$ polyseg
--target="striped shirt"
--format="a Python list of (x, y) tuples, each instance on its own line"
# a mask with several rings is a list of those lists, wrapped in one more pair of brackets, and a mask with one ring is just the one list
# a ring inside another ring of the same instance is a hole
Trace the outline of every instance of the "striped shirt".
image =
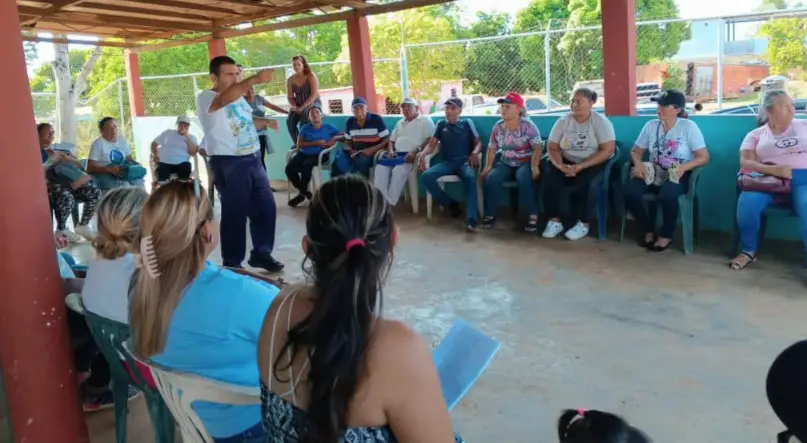
[(381, 116), (368, 112), (364, 123), (361, 127), (355, 117), (349, 118), (346, 124), (345, 138), (352, 141), (354, 149), (359, 150), (363, 150), (377, 145), (384, 139), (389, 137), (390, 133), (385, 124)]

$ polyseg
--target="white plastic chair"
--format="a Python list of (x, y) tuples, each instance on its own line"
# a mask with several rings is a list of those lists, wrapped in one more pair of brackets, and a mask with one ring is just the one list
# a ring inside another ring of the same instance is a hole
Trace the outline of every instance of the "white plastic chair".
[(183, 443), (214, 443), (213, 439), (207, 431), (198, 415), (191, 407), (191, 403), (199, 401), (230, 405), (255, 405), (260, 404), (260, 388), (250, 388), (218, 382), (193, 375), (174, 372), (151, 365), (147, 365), (151, 370), (159, 391), (174, 418), (181, 433)]
[[(483, 187), (481, 180), (477, 180), (477, 191), (478, 209), (480, 221), (484, 214), (484, 204)], [(446, 175), (438, 179), (439, 186), (444, 190), (446, 183), (463, 183), (460, 177), (456, 175)], [(427, 191), (426, 197), (427, 213), (427, 218), (432, 219), (432, 210), (433, 200), (431, 194)], [(439, 152), (440, 144), (438, 144), (434, 152), (425, 157), (427, 169), (431, 167), (434, 156)]]
[[(419, 198), (418, 175), (418, 167), (420, 158), (420, 154), (418, 154), (408, 180), (408, 187), (404, 189), (404, 195), (405, 201), (410, 201), (412, 205), (413, 213), (418, 215), (419, 209)], [(383, 149), (375, 154), (373, 167), (371, 171), (371, 179), (374, 183), (374, 178), (378, 162), (380, 161), (389, 150)]]

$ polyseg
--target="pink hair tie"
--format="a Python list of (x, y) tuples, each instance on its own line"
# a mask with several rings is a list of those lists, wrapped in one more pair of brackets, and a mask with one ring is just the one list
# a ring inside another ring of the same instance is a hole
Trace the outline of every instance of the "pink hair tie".
[(359, 238), (349, 240), (346, 244), (346, 251), (350, 251), (353, 247), (358, 246), (365, 247), (366, 245), (365, 241)]
[(585, 412), (587, 411), (583, 408), (579, 408), (578, 411), (577, 410), (579, 416), (584, 417), (585, 417)]

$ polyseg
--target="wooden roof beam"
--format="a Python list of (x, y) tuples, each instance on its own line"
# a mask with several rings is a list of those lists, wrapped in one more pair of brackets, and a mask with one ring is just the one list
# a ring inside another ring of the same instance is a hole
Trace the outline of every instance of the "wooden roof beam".
[(149, 6), (156, 6), (173, 8), (185, 11), (205, 12), (234, 15), (238, 13), (230, 8), (223, 7), (204, 4), (192, 3), (188, 3), (170, 0), (122, 0), (122, 3), (126, 3), (126, 6), (146, 8)]
[(70, 44), (77, 44), (95, 46), (110, 47), (127, 48), (133, 45), (132, 43), (100, 40), (96, 41), (78, 40), (68, 38), (31, 36), (29, 35), (22, 35), (22, 41), (59, 43)]
[(351, 8), (356, 9), (363, 9), (373, 5), (359, 0), (328, 0), (326, 1), (322, 1), (321, 3), (339, 6)]
[(210, 23), (206, 24), (182, 22), (178, 21), (156, 20), (124, 17), (110, 13), (96, 13), (74, 12), (65, 11), (55, 16), (49, 17), (48, 21), (58, 20), (67, 23), (75, 23), (77, 19), (88, 22), (100, 27), (125, 27), (129, 25), (134, 25), (142, 28), (156, 31), (167, 30), (175, 31), (179, 30), (184, 31), (211, 32), (216, 31)]
[(194, 14), (171, 12), (140, 7), (132, 7), (109, 4), (88, 2), (84, 2), (79, 5), (71, 6), (69, 10), (64, 10), (64, 12), (74, 11), (92, 14), (108, 14), (125, 13), (142, 15), (147, 17), (159, 19), (164, 18), (175, 19), (184, 19), (198, 22), (199, 21), (210, 23), (211, 17), (200, 14)]
[(266, 20), (280, 17), (290, 15), (307, 12), (318, 7), (321, 2), (314, 0), (303, 0), (292, 6), (278, 7), (268, 9), (248, 15), (243, 15), (232, 19), (216, 20), (213, 22), (218, 26), (226, 26), (233, 25), (260, 20)]

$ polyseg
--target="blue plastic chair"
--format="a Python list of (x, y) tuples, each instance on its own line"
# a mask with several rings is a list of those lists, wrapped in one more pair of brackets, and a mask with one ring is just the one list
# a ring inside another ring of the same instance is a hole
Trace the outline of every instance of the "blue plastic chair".
[[(684, 250), (685, 254), (690, 255), (694, 250), (694, 244), (699, 234), (699, 212), (697, 196), (697, 186), (702, 168), (694, 168), (690, 173), (689, 186), (686, 194), (681, 195), (678, 200), (679, 206), (679, 219), (683, 228), (684, 246)], [(630, 178), (632, 163), (629, 161), (625, 163), (621, 172), (622, 176), (622, 187), (626, 186)], [(620, 243), (624, 239), (627, 211), (623, 206), (621, 218)], [(643, 202), (647, 205), (655, 202), (657, 197), (655, 194), (647, 193), (643, 195)]]

